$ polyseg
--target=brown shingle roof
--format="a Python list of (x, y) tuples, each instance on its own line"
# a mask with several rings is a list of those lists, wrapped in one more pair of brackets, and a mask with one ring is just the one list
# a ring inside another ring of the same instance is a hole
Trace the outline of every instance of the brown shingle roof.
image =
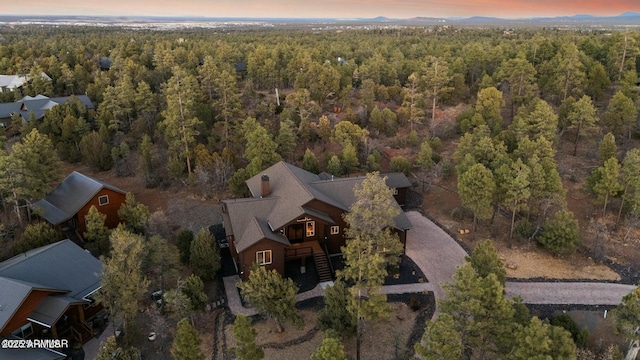
[[(306, 205), (313, 200), (317, 200), (347, 212), (355, 201), (354, 186), (362, 182), (366, 177), (340, 178), (324, 178), (290, 164), (281, 161), (266, 169), (262, 172), (246, 181), (253, 198), (229, 200), (224, 200), (227, 210), (227, 214), (224, 218), (230, 227), (226, 227), (227, 235), (233, 235), (237, 252), (240, 252), (264, 239), (275, 241), (286, 245), (291, 245), (284, 235), (276, 231), (289, 223), (305, 215), (309, 215), (330, 223), (335, 221), (329, 216)], [(402, 173), (382, 174), (387, 177), (387, 185), (391, 187), (400, 188), (412, 186)], [(400, 230), (408, 230), (412, 226), (402, 211), (395, 219), (395, 227)], [(262, 175), (267, 175), (269, 179), (270, 195), (261, 199)]]

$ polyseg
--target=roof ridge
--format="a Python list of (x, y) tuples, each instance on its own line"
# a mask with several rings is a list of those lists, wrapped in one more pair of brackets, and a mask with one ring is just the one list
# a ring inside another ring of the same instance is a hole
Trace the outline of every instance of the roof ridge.
[[(315, 197), (307, 187), (307, 184), (302, 182), (296, 175), (288, 165), (290, 165), (282, 160), (279, 162), (283, 163), (284, 166), (287, 170), (295, 179), (301, 186), (307, 194), (308, 195), (313, 199), (315, 199)], [(306, 170), (300, 168), (301, 170), (306, 171)], [(294, 166), (296, 165), (292, 165), (290, 166)]]

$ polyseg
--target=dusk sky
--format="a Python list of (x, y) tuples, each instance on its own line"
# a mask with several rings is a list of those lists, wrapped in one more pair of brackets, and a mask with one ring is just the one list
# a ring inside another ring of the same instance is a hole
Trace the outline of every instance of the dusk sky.
[(399, 18), (423, 17), (455, 17), (488, 16), (512, 18), (585, 14), (605, 16), (616, 15), (629, 11), (640, 12), (640, 0), (497, 0), (309, 0), (116, 0), (105, 1), (87, 0), (30, 0), (24, 1), (0, 0), (0, 14), (39, 15), (109, 15), (132, 16), (193, 16), (216, 17), (255, 17), (259, 18), (272, 17), (299, 18), (305, 17), (324, 18), (343, 18), (383, 16)]

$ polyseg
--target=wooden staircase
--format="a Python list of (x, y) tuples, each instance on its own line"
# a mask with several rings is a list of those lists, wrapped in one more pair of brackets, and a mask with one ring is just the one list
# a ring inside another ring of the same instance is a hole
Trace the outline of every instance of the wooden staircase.
[(317, 274), (319, 278), (319, 282), (324, 282), (333, 281), (333, 274), (329, 265), (327, 256), (320, 246), (316, 241), (313, 247), (313, 256)]

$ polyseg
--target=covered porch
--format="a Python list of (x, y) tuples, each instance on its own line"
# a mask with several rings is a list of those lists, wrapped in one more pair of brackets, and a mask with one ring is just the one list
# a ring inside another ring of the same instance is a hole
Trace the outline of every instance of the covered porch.
[(312, 257), (315, 264), (315, 268), (318, 274), (319, 280), (321, 282), (333, 281), (334, 271), (331, 264), (328, 260), (326, 249), (326, 246), (324, 250), (319, 241), (315, 240), (303, 241), (305, 242), (293, 243), (292, 245), (285, 248), (285, 261), (300, 259), (301, 263), (301, 270), (305, 269), (305, 263), (308, 258)]

